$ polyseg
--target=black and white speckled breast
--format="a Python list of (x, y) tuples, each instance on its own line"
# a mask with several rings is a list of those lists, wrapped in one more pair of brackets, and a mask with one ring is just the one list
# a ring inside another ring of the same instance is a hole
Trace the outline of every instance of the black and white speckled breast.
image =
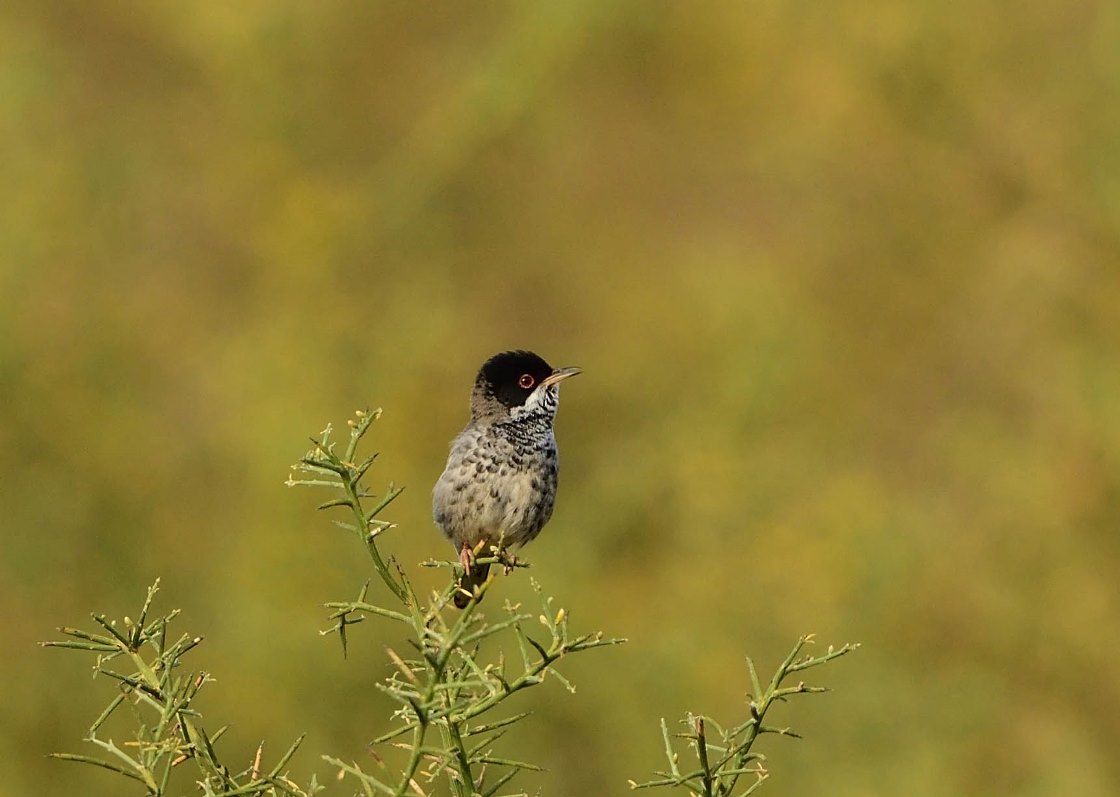
[(456, 547), (473, 546), (483, 540), (495, 542), (502, 538), (507, 545), (523, 545), (537, 536), (552, 514), (558, 478), (557, 447), (549, 420), (524, 418), (519, 421), (481, 426), (470, 425), (454, 440), (447, 465), (433, 491), (433, 514), (438, 525)]

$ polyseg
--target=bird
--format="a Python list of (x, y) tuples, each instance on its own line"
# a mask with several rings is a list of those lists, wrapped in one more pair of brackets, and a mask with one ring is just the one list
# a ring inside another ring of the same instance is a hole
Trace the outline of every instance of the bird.
[(554, 429), (561, 382), (581, 372), (577, 367), (552, 368), (542, 357), (532, 351), (512, 350), (493, 355), (479, 369), (470, 396), (470, 421), (451, 443), (447, 464), (433, 489), (433, 519), (458, 552), (463, 571), (454, 594), (455, 607), (464, 609), (474, 597), (482, 598), (474, 589), (486, 580), (490, 565), (475, 563), (476, 553), (498, 545), (500, 550), (522, 546), (536, 538), (553, 513), (558, 480), (558, 455)]

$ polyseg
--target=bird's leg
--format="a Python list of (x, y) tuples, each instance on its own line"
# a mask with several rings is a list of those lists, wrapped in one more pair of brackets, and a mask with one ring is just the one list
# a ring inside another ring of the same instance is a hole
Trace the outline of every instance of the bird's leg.
[(474, 552), (468, 544), (464, 544), (461, 549), (459, 560), (465, 572), (469, 572), (474, 560)]

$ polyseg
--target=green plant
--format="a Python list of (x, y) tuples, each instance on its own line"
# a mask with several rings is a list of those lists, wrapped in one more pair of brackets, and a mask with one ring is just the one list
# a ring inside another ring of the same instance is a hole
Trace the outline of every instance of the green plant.
[[(454, 570), (446, 589), (423, 598), (416, 593), (403, 567), (380, 551), (380, 535), (394, 526), (378, 516), (402, 491), (391, 485), (379, 498), (362, 483), (377, 454), (357, 460), (358, 444), (381, 412), (358, 412), (344, 450), (338, 451), (328, 426), (296, 465), (288, 486), (326, 487), (338, 493), (319, 508), (345, 510), (349, 519), (335, 522), (359, 536), (389, 596), (388, 607), (368, 600), (369, 581), (354, 600), (330, 602), (331, 632), (338, 633), (345, 654), (348, 628), (372, 616), (388, 621), (407, 634), (408, 655), (386, 649), (395, 671), (383, 682), (372, 684), (399, 704), (389, 729), (374, 740), (371, 758), (375, 770), (330, 756), (322, 756), (343, 775), (354, 778), (365, 795), (428, 794), (421, 782), (444, 780), (451, 795), (496, 795), (517, 773), (540, 767), (501, 755), (494, 746), (527, 712), (501, 713), (505, 701), (516, 693), (543, 683), (550, 675), (570, 690), (572, 686), (555, 668), (564, 656), (623, 642), (594, 633), (571, 633), (565, 609), (557, 609), (534, 582), (540, 610), (531, 613), (507, 602), (491, 622), (473, 600), (461, 613), (449, 605), (460, 565), (454, 562), (427, 562), (422, 564)], [(63, 627), (67, 639), (45, 645), (97, 652), (95, 674), (112, 678), (122, 689), (92, 726), (85, 740), (102, 749), (104, 757), (57, 753), (56, 757), (98, 766), (143, 784), (150, 795), (168, 794), (174, 768), (193, 760), (205, 795), (312, 794), (322, 789), (314, 777), (302, 788), (284, 772), (302, 737), (268, 771), (262, 770), (259, 751), (246, 769), (235, 773), (220, 761), (215, 746), (225, 728), (208, 735), (191, 703), (210, 678), (206, 672), (183, 672), (182, 660), (202, 639), (183, 635), (169, 645), (167, 630), (177, 611), (154, 620), (147, 619), (156, 586), (152, 587), (137, 620), (110, 621), (98, 614), (94, 618), (105, 634)], [(121, 746), (100, 734), (107, 720), (126, 704), (135, 709), (135, 737)], [(518, 567), (502, 550), (484, 551), (478, 561)], [(120, 672), (110, 665), (121, 657), (131, 665)], [(481, 586), (479, 601), (491, 584)]]
[[(658, 779), (642, 783), (630, 781), (631, 788), (681, 787), (704, 797), (744, 797), (755, 791), (769, 777), (764, 765), (766, 755), (754, 751), (755, 744), (764, 733), (801, 738), (788, 727), (767, 726), (763, 723), (767, 713), (776, 702), (781, 702), (794, 695), (829, 691), (825, 688), (808, 686), (802, 680), (791, 686), (782, 686), (790, 675), (827, 663), (858, 648), (858, 643), (850, 643), (837, 648), (829, 647), (825, 654), (815, 657), (808, 655), (798, 658), (804, 647), (812, 642), (812, 636), (803, 636), (799, 640), (763, 689), (753, 662), (748, 656), (747, 662), (752, 688), (749, 703), (749, 718), (728, 730), (709, 717), (689, 715), (683, 722), (689, 730), (674, 735), (686, 740), (695, 753), (697, 762), (695, 767), (683, 772), (678, 765), (679, 757), (673, 746), (669, 729), (663, 718), (661, 725), (669, 771), (657, 773)], [(734, 792), (742, 775), (754, 776), (741, 792)], [(718, 740), (714, 742), (710, 739), (709, 727), (715, 730)]]
[[(452, 570), (447, 587), (423, 597), (417, 594), (403, 566), (381, 551), (382, 535), (394, 526), (379, 516), (402, 491), (391, 484), (378, 497), (363, 482), (377, 454), (358, 459), (359, 444), (381, 412), (357, 412), (341, 452), (328, 425), (294, 467), (288, 486), (327, 488), (336, 493), (318, 508), (346, 512), (346, 519), (335, 521), (360, 539), (387, 594), (387, 606), (369, 598), (370, 582), (365, 583), (354, 600), (329, 602), (331, 626), (324, 634), (337, 633), (345, 656), (349, 627), (375, 617), (404, 635), (405, 654), (386, 648), (393, 669), (386, 679), (373, 685), (397, 703), (389, 728), (373, 741), (369, 764), (322, 756), (343, 779), (350, 778), (367, 797), (435, 794), (441, 782), (454, 797), (497, 796), (518, 773), (540, 767), (502, 754), (497, 744), (528, 712), (507, 709), (506, 701), (518, 692), (540, 685), (550, 676), (572, 691), (573, 687), (555, 668), (564, 656), (624, 642), (601, 634), (570, 632), (567, 614), (533, 582), (539, 607), (531, 612), (506, 601), (492, 621), (477, 607), (491, 584), (489, 579), (462, 612), (450, 607), (461, 565), (457, 562), (422, 562)], [(120, 690), (92, 725), (86, 737), (103, 755), (55, 754), (59, 758), (99, 766), (142, 784), (149, 795), (163, 796), (171, 792), (173, 771), (192, 761), (201, 791), (209, 797), (244, 795), (312, 795), (324, 789), (313, 775), (302, 787), (286, 771), (303, 738), (297, 739), (277, 762), (265, 768), (260, 747), (245, 768), (234, 771), (220, 761), (216, 746), (227, 727), (208, 733), (192, 705), (201, 689), (212, 680), (207, 672), (185, 670), (184, 658), (198, 646), (202, 638), (168, 633), (178, 611), (152, 619), (149, 612), (159, 584), (150, 589), (136, 621), (93, 615), (100, 631), (60, 628), (67, 639), (44, 645), (96, 652), (95, 675), (111, 678)], [(731, 796), (741, 775), (750, 774), (755, 778), (740, 794), (749, 794), (764, 780), (763, 757), (752, 748), (763, 733), (796, 734), (762, 724), (768, 709), (790, 695), (823, 690), (803, 685), (783, 686), (788, 675), (838, 658), (856, 647), (850, 644), (819, 657), (796, 658), (809, 639), (802, 638), (764, 691), (748, 658), (754, 696), (750, 719), (727, 731), (707, 717), (688, 717), (685, 735), (697, 753), (698, 767), (681, 772), (667, 726), (661, 721), (670, 770), (633, 788), (682, 787), (706, 797)], [(119, 745), (103, 732), (107, 722), (126, 707), (133, 711), (132, 739)], [(498, 547), (480, 553), (479, 562), (522, 567)], [(719, 742), (710, 741), (708, 727), (715, 728)]]
[[(281, 794), (303, 797), (321, 790), (314, 776), (304, 788), (288, 777), (285, 769), (304, 737), (297, 739), (274, 765), (265, 769), (262, 760), (263, 742), (248, 767), (236, 772), (221, 762), (215, 746), (229, 726), (222, 726), (212, 733), (206, 731), (192, 705), (202, 688), (213, 681), (207, 671), (184, 671), (183, 658), (201, 643), (202, 637), (169, 634), (169, 627), (178, 615), (178, 610), (153, 618), (148, 615), (158, 588), (158, 581), (150, 588), (135, 621), (126, 616), (119, 622), (98, 614), (92, 616), (102, 632), (91, 632), (69, 627), (59, 628), (67, 640), (41, 643), (45, 646), (96, 652), (94, 674), (114, 681), (120, 690), (93, 723), (84, 739), (101, 750), (103, 757), (65, 753), (51, 754), (56, 758), (88, 764), (111, 771), (143, 785), (149, 795), (165, 795), (170, 789), (173, 770), (188, 761), (195, 763), (198, 785), (206, 796)], [(111, 718), (131, 708), (134, 728), (132, 739), (119, 744), (103, 731)]]

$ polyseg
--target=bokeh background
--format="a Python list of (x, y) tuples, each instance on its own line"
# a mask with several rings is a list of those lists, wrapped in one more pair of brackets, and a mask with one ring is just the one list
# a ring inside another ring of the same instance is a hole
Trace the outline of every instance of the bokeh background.
[[(370, 569), (355, 541), (312, 510), (318, 496), (282, 486), (308, 435), (364, 406), (382, 406), (372, 481), (407, 486), (387, 516), (400, 525), (388, 548), (406, 563), (452, 554), (430, 522), (428, 492), (466, 415), (468, 387), (480, 362), (502, 348), (528, 347), (586, 372), (565, 386), (558, 428), (564, 466), (558, 513), (526, 558), (578, 627), (631, 638), (630, 644), (570, 661), (575, 696), (553, 683), (524, 697), (534, 716), (506, 750), (550, 768), (520, 785), (552, 795), (620, 794), (663, 763), (657, 720), (699, 710), (731, 721), (744, 716), (747, 653), (769, 671), (802, 633), (865, 647), (818, 675), (836, 691), (779, 709), (806, 740), (768, 739), (772, 795), (1116, 795), (1120, 785), (1120, 141), (1120, 6), (1112, 2), (806, 3), (772, 0), (707, 5), (625, 2), (406, 4), (372, 2), (199, 4), (9, 0), (0, 9), (0, 474), (3, 528), (0, 741), (4, 793), (118, 795), (128, 786), (112, 774), (43, 759), (50, 750), (73, 750), (111, 691), (79, 655), (35, 647), (60, 624), (84, 625), (90, 612), (135, 613), (146, 585), (161, 576), (160, 608), (182, 607), (181, 628), (207, 637), (194, 662), (219, 678), (201, 704), (209, 724), (235, 723), (221, 751), (246, 764), (260, 738), (275, 756), (300, 732), (310, 734), (293, 770), (333, 778), (320, 753), (359, 759), (389, 710), (369, 684), (385, 672), (383, 647), (402, 641), (374, 622), (355, 629), (349, 660), (316, 632), (326, 625), (321, 602), (353, 596)], [(524, 572), (498, 585), (512, 599), (531, 595)]]

